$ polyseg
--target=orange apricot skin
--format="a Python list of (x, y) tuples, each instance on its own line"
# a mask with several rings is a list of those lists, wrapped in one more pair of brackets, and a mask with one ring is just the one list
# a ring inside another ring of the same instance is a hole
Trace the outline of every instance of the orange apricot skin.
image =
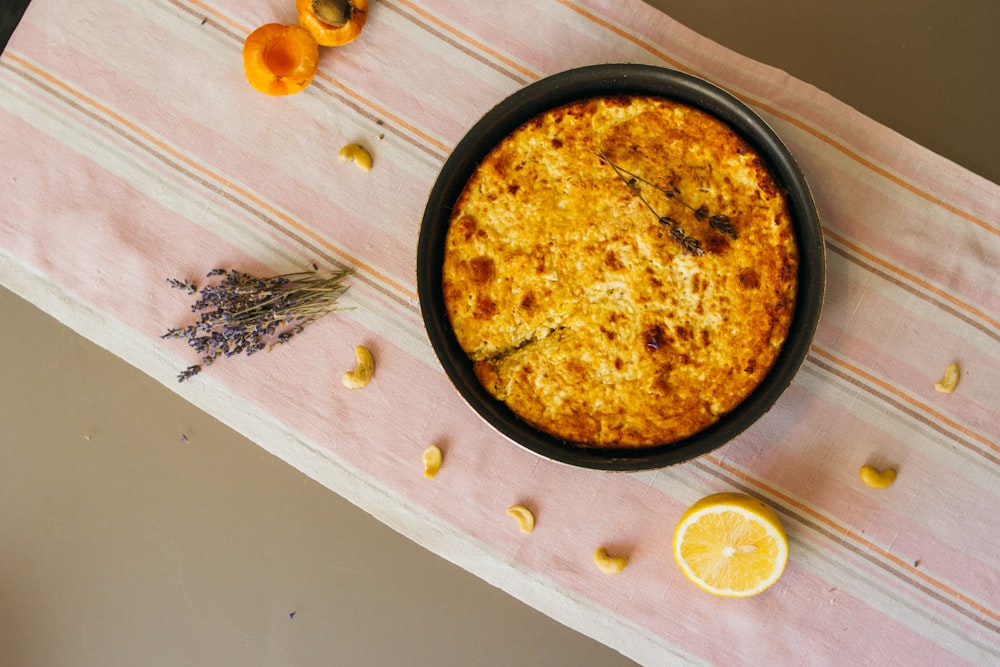
[(300, 92), (311, 82), (318, 66), (319, 52), (318, 45), (310, 33), (299, 25), (285, 25), (270, 23), (261, 26), (247, 36), (243, 49), (244, 68), (248, 82), (258, 91), (274, 96), (288, 95)]
[(320, 46), (338, 46), (346, 44), (357, 38), (366, 23), (368, 11), (368, 0), (350, 0), (353, 7), (352, 18), (341, 27), (333, 26), (320, 20), (313, 11), (311, 0), (296, 0), (299, 24), (310, 32)]

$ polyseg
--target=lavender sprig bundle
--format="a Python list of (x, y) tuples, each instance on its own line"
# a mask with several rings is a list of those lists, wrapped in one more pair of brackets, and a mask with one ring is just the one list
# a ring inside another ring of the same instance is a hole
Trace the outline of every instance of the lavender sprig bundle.
[(604, 152), (595, 153), (613, 169), (619, 177), (661, 223), (669, 227), (671, 237), (687, 254), (699, 256), (704, 254), (704, 250), (699, 240), (686, 234), (678, 221), (671, 216), (659, 214), (644, 196), (639, 186), (644, 184), (659, 191), (668, 199), (676, 201), (689, 210), (698, 221), (708, 220), (709, 227), (735, 240), (737, 238), (735, 230), (728, 216), (724, 214), (711, 215), (707, 208), (703, 206), (696, 208), (681, 198), (680, 191), (674, 186), (665, 188), (651, 182), (611, 161)]
[[(307, 324), (324, 315), (339, 309), (338, 300), (349, 287), (345, 282), (349, 269), (323, 273), (316, 271), (300, 272), (261, 278), (234, 270), (214, 269), (205, 277), (222, 279), (201, 287), (198, 300), (191, 306), (192, 313), (200, 313), (198, 321), (185, 327), (169, 329), (162, 337), (183, 339), (201, 356), (201, 364), (189, 366), (178, 375), (178, 382), (186, 381), (219, 358), (253, 354), (287, 342), (302, 331)], [(172, 279), (166, 281), (173, 287), (192, 294), (199, 290), (191, 281)]]

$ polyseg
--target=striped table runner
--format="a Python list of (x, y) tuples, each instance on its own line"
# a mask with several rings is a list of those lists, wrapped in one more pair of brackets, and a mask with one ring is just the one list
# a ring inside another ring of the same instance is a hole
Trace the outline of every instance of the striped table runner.
[[(323, 52), (316, 81), (300, 95), (269, 99), (246, 85), (240, 55), (244, 36), (264, 22), (294, 23), (294, 3), (184, 0), (34, 0), (0, 60), (0, 182), (0, 282), (411, 538), (567, 624), (647, 664), (1000, 664), (1000, 254), (1000, 188), (906, 140), (810, 86), (718, 46), (636, 0), (551, 0), (484, 4), (457, 0), (373, 0), (368, 24), (358, 42)], [(581, 65), (626, 60), (685, 70), (724, 86), (760, 111), (794, 152), (814, 191), (827, 236), (829, 286), (823, 318), (807, 360), (785, 396), (751, 430), (709, 456), (670, 469), (636, 474), (604, 474), (548, 462), (504, 440), (473, 415), (448, 383), (425, 337), (415, 289), (415, 248), (424, 202), (442, 162), (471, 125), (502, 98), (540, 77)], [(197, 360), (182, 342), (160, 340), (164, 330), (189, 322), (191, 297), (168, 287), (165, 278), (196, 280), (220, 265), (263, 275), (306, 268), (354, 267), (347, 311), (326, 317), (272, 353), (218, 363), (184, 384), (176, 373)], [(702, 495), (721, 490), (744, 490), (774, 505), (790, 534), (791, 558), (782, 580), (765, 594), (743, 601), (715, 599), (688, 584), (671, 560), (670, 532), (683, 510)], [(359, 343), (372, 348), (378, 363), (376, 379), (363, 391), (346, 391), (339, 380)], [(865, 463), (898, 468), (896, 484), (878, 492), (860, 484), (856, 471)], [(614, 578), (596, 570), (590, 556), (599, 545), (631, 556), (629, 568)], [(367, 174), (337, 160), (337, 149), (352, 141), (369, 146), (376, 166)], [(530, 536), (515, 530), (504, 509), (518, 501), (534, 508), (539, 523)], [(433, 481), (422, 477), (421, 451), (432, 442), (445, 450), (445, 466)], [(945, 396), (933, 386), (953, 360), (964, 369), (957, 392)]]

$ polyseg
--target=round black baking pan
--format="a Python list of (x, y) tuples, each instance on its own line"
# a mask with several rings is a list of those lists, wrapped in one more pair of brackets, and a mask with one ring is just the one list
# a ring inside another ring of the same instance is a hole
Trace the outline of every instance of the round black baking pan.
[[(459, 394), (486, 422), (514, 442), (548, 459), (586, 468), (617, 471), (635, 471), (663, 467), (692, 459), (728, 443), (768, 411), (788, 386), (808, 352), (819, 319), (825, 287), (825, 254), (820, 222), (809, 188), (790, 152), (777, 135), (752, 109), (728, 92), (704, 80), (672, 69), (640, 64), (604, 64), (578, 68), (544, 78), (514, 93), (484, 115), (469, 131), (447, 159), (429, 195), (418, 240), (416, 276), (422, 316), (435, 353)], [(494, 146), (523, 123), (546, 110), (581, 99), (602, 95), (653, 95), (682, 102), (707, 112), (722, 120), (765, 157), (776, 181), (786, 192), (800, 254), (797, 300), (789, 335), (773, 368), (754, 392), (715, 424), (679, 442), (640, 448), (596, 448), (559, 440), (522, 421), (501, 402), (493, 398), (477, 381), (471, 363), (453, 334), (444, 304), (441, 273), (445, 240), (451, 209), (474, 170)]]

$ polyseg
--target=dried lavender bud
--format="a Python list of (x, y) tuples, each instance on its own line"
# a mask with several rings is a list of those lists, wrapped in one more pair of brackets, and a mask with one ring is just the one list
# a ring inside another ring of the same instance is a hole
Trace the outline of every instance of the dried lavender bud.
[(702, 205), (697, 208), (681, 198), (681, 194), (676, 185), (665, 187), (659, 186), (628, 170), (612, 162), (603, 151), (594, 153), (600, 158), (602, 163), (610, 166), (626, 185), (658, 219), (660, 223), (667, 225), (671, 228), (671, 237), (681, 245), (688, 254), (703, 255), (704, 251), (700, 241), (686, 235), (681, 227), (672, 217), (659, 214), (642, 194), (641, 186), (645, 185), (659, 192), (669, 200), (674, 200), (690, 211), (698, 222), (708, 221), (709, 227), (735, 240), (737, 238), (735, 230), (728, 216), (724, 214), (712, 215), (707, 206)]
[[(217, 358), (252, 354), (288, 342), (308, 324), (321, 316), (339, 309), (337, 300), (350, 287), (343, 281), (351, 270), (343, 270), (322, 274), (317, 271), (295, 273), (265, 278), (259, 278), (235, 270), (213, 269), (206, 277), (221, 277), (220, 281), (203, 286), (190, 311), (200, 314), (197, 322), (182, 328), (169, 329), (162, 338), (184, 338), (192, 349), (199, 355), (204, 366), (211, 365)], [(201, 371), (202, 366), (196, 365), (188, 368), (177, 377), (182, 383)], [(168, 279), (171, 286), (183, 288), (191, 293), (195, 291), (192, 283)]]
[(197, 286), (192, 282), (185, 280), (180, 280), (172, 278), (168, 278), (167, 281), (171, 287), (185, 291), (190, 294), (197, 291)]
[(691, 255), (698, 256), (704, 255), (704, 250), (699, 240), (691, 237), (686, 237), (682, 244), (685, 251), (686, 252)]
[[(667, 215), (660, 215), (644, 196), (640, 187), (641, 183), (651, 186), (671, 199), (675, 198), (679, 191), (673, 186), (668, 189), (661, 188), (611, 162), (604, 153), (597, 153), (603, 163), (609, 164), (618, 176), (660, 223), (670, 227), (670, 237), (688, 254), (699, 256), (705, 253), (699, 240), (686, 235), (685, 231), (675, 219)], [(684, 206), (694, 211), (696, 219), (700, 221), (705, 219), (708, 215), (707, 209), (703, 207), (695, 211), (693, 208), (678, 198)]]
[(660, 349), (665, 344), (665, 335), (661, 325), (656, 325), (646, 333), (646, 349), (652, 352)]
[(736, 238), (736, 233), (734, 228), (727, 215), (721, 214), (709, 217), (709, 223), (710, 227), (735, 240)]

